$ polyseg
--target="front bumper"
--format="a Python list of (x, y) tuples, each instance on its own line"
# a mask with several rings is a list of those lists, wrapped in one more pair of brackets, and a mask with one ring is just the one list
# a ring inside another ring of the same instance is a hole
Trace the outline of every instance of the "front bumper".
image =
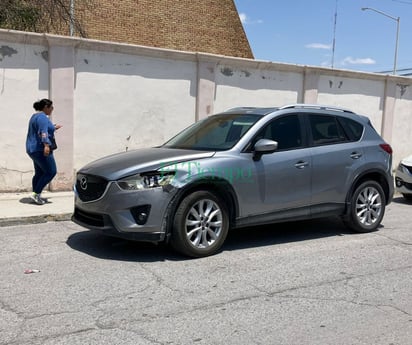
[(396, 191), (402, 194), (411, 194), (412, 196), (412, 174), (407, 171), (405, 172), (401, 170), (398, 168), (396, 172), (395, 181), (395, 183)]
[(167, 209), (176, 191), (175, 189), (167, 189), (160, 187), (146, 190), (134, 191), (121, 190), (115, 182), (109, 182), (108, 186), (103, 194), (99, 199), (91, 201), (82, 201), (75, 190), (75, 209), (72, 217), (72, 221), (88, 229), (96, 231), (106, 235), (141, 241), (160, 242), (165, 240), (167, 220)]

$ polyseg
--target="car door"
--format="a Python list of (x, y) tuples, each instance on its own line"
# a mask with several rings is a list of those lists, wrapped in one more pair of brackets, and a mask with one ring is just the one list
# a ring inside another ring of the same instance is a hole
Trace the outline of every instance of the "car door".
[(278, 144), (278, 148), (275, 152), (262, 155), (259, 160), (254, 161), (255, 191), (250, 191), (247, 197), (248, 201), (247, 203), (248, 210), (247, 214), (252, 215), (263, 215), (268, 219), (274, 220), (296, 216), (296, 217), (309, 215), (311, 177), (311, 163), (310, 150), (305, 144), (305, 137), (302, 128), (299, 114), (291, 114), (274, 119), (261, 130), (254, 140), (254, 142), (262, 138), (276, 141)]
[(338, 120), (338, 116), (318, 114), (308, 114), (308, 127), (310, 130), (310, 140), (312, 148), (312, 201), (311, 199), (312, 208), (311, 212), (315, 214), (340, 211), (343, 208), (347, 192), (352, 182), (353, 177), (352, 173), (363, 161), (363, 152), (362, 148), (357, 141), (351, 140)]

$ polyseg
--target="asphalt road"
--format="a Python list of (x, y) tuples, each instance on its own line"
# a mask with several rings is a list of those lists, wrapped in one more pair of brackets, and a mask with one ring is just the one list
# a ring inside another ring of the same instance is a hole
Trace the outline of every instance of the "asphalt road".
[[(89, 232), (68, 221), (0, 228), (0, 344), (26, 345), (77, 344), (165, 344), (208, 344), (335, 344), (412, 345), (412, 206), (398, 198), (388, 207), (382, 228), (377, 232), (366, 234), (351, 234), (336, 220), (322, 220), (275, 225), (232, 232), (222, 252), (212, 257), (194, 260), (182, 258), (167, 248), (103, 237)], [(39, 269), (39, 273), (25, 274), (25, 269)]]

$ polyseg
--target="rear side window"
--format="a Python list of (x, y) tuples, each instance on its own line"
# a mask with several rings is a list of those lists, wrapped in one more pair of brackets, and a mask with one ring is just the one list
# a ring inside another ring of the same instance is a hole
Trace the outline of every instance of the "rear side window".
[(338, 121), (344, 129), (351, 141), (359, 141), (363, 133), (363, 129), (364, 129), (363, 125), (353, 120), (347, 118), (339, 117), (338, 116)]
[(320, 145), (340, 143), (349, 141), (349, 138), (345, 131), (335, 116), (321, 115), (313, 115), (309, 115), (310, 128), (312, 139), (314, 145)]

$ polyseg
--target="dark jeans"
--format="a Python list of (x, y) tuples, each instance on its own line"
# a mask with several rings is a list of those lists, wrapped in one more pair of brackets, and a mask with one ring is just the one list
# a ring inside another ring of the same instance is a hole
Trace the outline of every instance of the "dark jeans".
[(48, 156), (44, 156), (43, 152), (36, 152), (28, 154), (33, 161), (35, 174), (32, 179), (32, 184), (33, 192), (40, 194), (43, 190), (46, 185), (53, 179), (57, 172), (56, 164), (54, 157), (52, 153)]

